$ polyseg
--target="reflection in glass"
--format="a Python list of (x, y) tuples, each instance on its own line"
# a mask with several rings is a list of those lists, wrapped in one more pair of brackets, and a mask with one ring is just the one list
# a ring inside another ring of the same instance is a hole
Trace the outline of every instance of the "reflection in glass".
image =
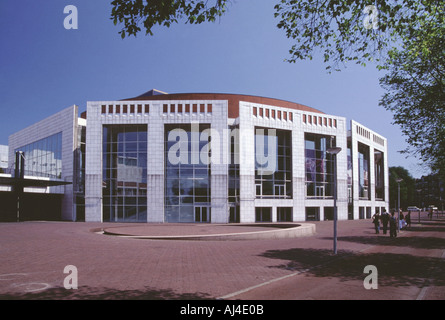
[(61, 132), (37, 141), (16, 149), (15, 152), (19, 151), (23, 151), (25, 155), (25, 175), (28, 175), (61, 179), (62, 177), (62, 132)]
[(268, 197), (271, 198), (292, 198), (292, 154), (291, 131), (274, 129), (255, 128), (255, 164), (256, 174), (255, 178), (256, 190), (256, 196), (260, 198)]
[(142, 222), (147, 222), (147, 125), (111, 125), (103, 127), (104, 142), (103, 145), (103, 221), (109, 221)]
[(376, 150), (374, 151), (375, 181), (375, 198), (379, 200), (384, 200), (384, 165), (383, 152)]
[(330, 136), (306, 133), (305, 136), (305, 161), (306, 183), (306, 196), (309, 197), (318, 198), (333, 197), (333, 166), (332, 155), (327, 152), (328, 148), (335, 147), (335, 138), (331, 138)]
[(352, 204), (353, 198), (352, 187), (353, 189), (353, 183), (352, 156), (352, 152), (351, 143), (352, 142), (348, 141), (347, 146), (347, 177), (348, 197), (348, 204)]
[(359, 197), (365, 199), (370, 199), (369, 188), (369, 147), (359, 143), (358, 146), (358, 166), (359, 188)]
[[(210, 165), (209, 161), (203, 162), (208, 154), (209, 135), (204, 130), (209, 129), (209, 125), (176, 125), (165, 125), (165, 175), (166, 179), (165, 188), (165, 221), (170, 222), (210, 222)], [(203, 207), (207, 209), (197, 209)], [(199, 216), (195, 213), (199, 211)], [(206, 212), (202, 216), (201, 212)]]

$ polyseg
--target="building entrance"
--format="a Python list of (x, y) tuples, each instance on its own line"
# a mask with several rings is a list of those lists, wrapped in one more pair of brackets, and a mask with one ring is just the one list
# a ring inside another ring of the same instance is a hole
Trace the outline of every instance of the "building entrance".
[(201, 222), (206, 223), (211, 222), (211, 207), (207, 206), (195, 206), (195, 222)]
[(240, 207), (238, 206), (230, 206), (229, 219), (229, 223), (239, 223), (240, 221)]

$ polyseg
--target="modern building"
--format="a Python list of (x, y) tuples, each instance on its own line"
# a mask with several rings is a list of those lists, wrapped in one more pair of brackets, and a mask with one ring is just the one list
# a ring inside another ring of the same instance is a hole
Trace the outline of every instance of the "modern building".
[[(84, 159), (86, 120), (78, 116), (78, 106), (74, 105), (9, 136), (9, 174), (13, 176), (17, 151), (24, 152), (25, 167), (24, 178), (43, 181), (40, 185), (25, 188), (25, 199), (29, 197), (29, 201), (23, 200), (22, 205), (25, 209), (23, 216), (29, 219), (38, 219), (51, 217), (52, 220), (60, 220), (75, 221), (84, 219)], [(27, 202), (41, 203), (40, 207)], [(13, 191), (14, 187), (10, 186), (8, 191)], [(51, 210), (50, 216), (46, 213)], [(8, 212), (3, 214), (11, 216)], [(70, 182), (65, 184), (62, 182)]]
[(8, 169), (8, 146), (4, 145), (0, 145), (0, 173), (5, 173)]
[[(346, 118), (327, 114), (300, 104), (282, 100), (248, 95), (200, 93), (167, 94), (157, 90), (151, 90), (139, 96), (115, 101), (88, 101), (86, 111), (79, 117), (76, 105), (11, 136), (9, 142), (10, 168), (13, 164), (15, 151), (25, 151), (25, 173), (69, 181), (71, 185), (48, 187), (46, 192), (62, 194), (61, 220), (173, 223), (179, 222), (238, 223), (324, 220), (334, 218), (334, 207), (338, 208), (338, 219), (369, 219), (373, 213), (388, 209), (388, 189), (387, 140), (377, 133), (354, 121), (347, 122)], [(342, 148), (336, 156), (333, 148)]]
[(415, 181), (416, 197), (416, 205), (420, 208), (436, 207), (439, 211), (444, 211), (445, 205), (445, 182), (441, 178), (439, 174), (431, 174), (426, 176), (423, 176)]

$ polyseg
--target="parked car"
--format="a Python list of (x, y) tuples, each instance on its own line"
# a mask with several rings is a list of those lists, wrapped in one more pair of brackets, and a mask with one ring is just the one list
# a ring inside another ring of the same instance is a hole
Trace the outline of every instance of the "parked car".
[(418, 207), (414, 206), (409, 206), (407, 209), (408, 213), (410, 211), (420, 211), (420, 209)]

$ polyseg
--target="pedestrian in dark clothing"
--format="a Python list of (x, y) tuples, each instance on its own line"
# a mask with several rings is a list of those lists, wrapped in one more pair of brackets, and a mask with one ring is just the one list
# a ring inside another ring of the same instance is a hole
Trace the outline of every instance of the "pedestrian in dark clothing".
[(411, 222), (410, 213), (409, 211), (405, 219), (406, 220), (407, 228), (409, 227), (410, 229), (411, 225)]
[(380, 228), (380, 217), (378, 213), (376, 213), (373, 217), (373, 223), (375, 227), (375, 230), (376, 234), (379, 234)]
[(389, 214), (385, 209), (381, 216), (382, 226), (383, 230), (383, 234), (386, 234), (387, 232), (389, 220)]
[(397, 237), (397, 220), (395, 216), (394, 215), (394, 211), (392, 211), (391, 214), (390, 221), (389, 219), (390, 231), (390, 237)]

